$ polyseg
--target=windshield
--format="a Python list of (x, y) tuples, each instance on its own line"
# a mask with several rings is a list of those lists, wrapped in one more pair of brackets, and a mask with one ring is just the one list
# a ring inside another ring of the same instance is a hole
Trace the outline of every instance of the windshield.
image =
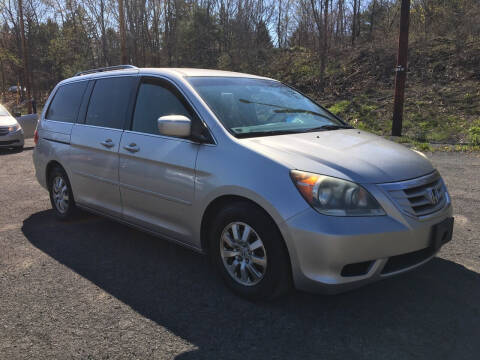
[(0, 106), (0, 116), (10, 116), (10, 115), (6, 109), (1, 105)]
[(324, 109), (306, 97), (289, 87), (277, 81), (261, 79), (222, 77), (191, 77), (187, 79), (214, 112), (225, 127), (237, 137), (261, 136), (312, 131), (332, 130), (340, 128), (349, 128), (347, 126)]

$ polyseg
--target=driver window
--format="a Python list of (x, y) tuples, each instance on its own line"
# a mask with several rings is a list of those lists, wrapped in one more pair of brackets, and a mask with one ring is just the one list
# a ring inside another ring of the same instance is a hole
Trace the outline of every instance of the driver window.
[(184, 115), (190, 118), (194, 122), (192, 114), (174, 92), (168, 88), (157, 83), (147, 82), (143, 82), (140, 86), (138, 92), (132, 125), (132, 131), (158, 135), (157, 120), (159, 117), (167, 115)]

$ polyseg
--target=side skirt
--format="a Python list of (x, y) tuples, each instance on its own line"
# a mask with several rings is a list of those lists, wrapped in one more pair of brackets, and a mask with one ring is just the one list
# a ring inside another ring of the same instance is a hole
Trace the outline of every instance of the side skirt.
[(92, 208), (77, 202), (76, 205), (80, 208), (86, 211), (100, 216), (105, 217), (124, 224), (128, 226), (149, 234), (154, 236), (158, 238), (164, 239), (171, 242), (193, 251), (204, 255), (207, 253), (202, 249), (178, 240), (174, 238), (139, 225), (130, 222), (118, 217), (108, 214), (106, 214), (96, 209), (92, 209)]

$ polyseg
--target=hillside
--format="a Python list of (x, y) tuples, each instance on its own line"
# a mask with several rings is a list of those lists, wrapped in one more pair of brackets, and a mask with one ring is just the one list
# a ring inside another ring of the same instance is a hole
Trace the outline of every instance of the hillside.
[[(437, 143), (466, 143), (480, 145), (480, 41), (463, 44), (463, 50), (458, 50), (454, 41), (443, 38), (439, 38), (429, 42), (428, 46), (418, 43), (411, 43), (409, 53), (409, 67), (406, 92), (404, 118), (404, 136), (415, 141)], [(326, 70), (326, 78), (327, 86), (323, 95), (317, 91), (318, 63), (317, 58), (307, 51), (300, 49), (291, 49), (278, 60), (269, 74), (291, 84), (314, 97), (335, 113), (355, 126), (384, 135), (390, 135), (393, 104), (394, 72), (396, 57), (396, 50), (394, 46), (390, 48), (375, 48), (371, 45), (357, 48), (353, 52), (351, 48), (332, 54)]]

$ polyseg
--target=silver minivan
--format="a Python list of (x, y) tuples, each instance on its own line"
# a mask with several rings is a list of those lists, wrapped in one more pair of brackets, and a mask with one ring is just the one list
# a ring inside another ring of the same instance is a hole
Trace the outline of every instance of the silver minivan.
[(54, 211), (61, 220), (71, 218), (77, 208), (110, 217), (208, 255), (226, 283), (235, 293), (250, 299), (269, 299), (285, 293), (290, 288), (331, 293), (342, 291), (410, 270), (430, 260), (452, 236), (453, 224), (451, 200), (442, 177), (424, 155), (364, 131), (353, 128), (301, 93), (275, 80), (246, 74), (201, 69), (138, 69), (131, 65), (83, 72), (58, 84), (52, 92), (44, 108), (35, 137), (34, 163), (38, 180), (49, 192)]

